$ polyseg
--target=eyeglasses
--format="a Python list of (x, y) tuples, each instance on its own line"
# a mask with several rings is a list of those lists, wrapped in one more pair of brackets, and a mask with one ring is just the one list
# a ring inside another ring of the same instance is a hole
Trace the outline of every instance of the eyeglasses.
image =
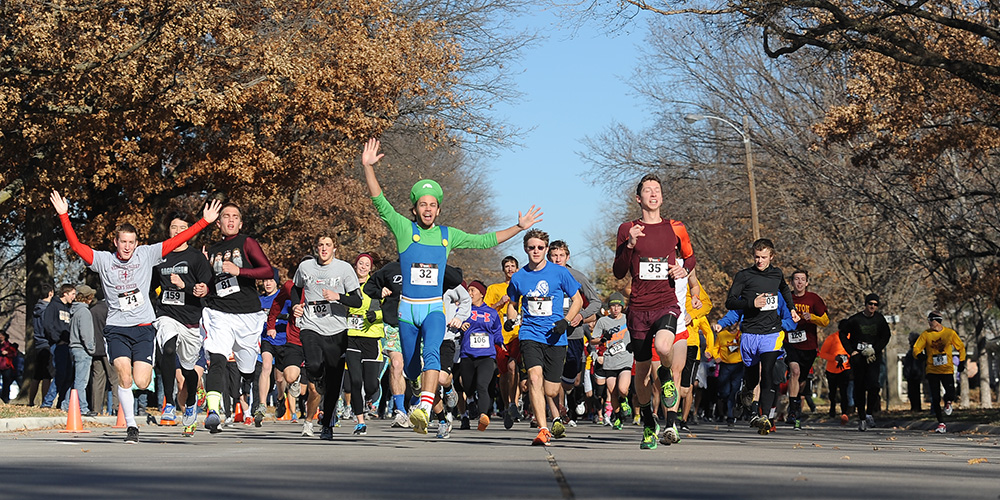
[(545, 246), (530, 246), (530, 245), (525, 247), (527, 251), (539, 250), (543, 250), (547, 247)]
[(879, 305), (879, 303), (877, 302), (868, 302), (867, 305), (872, 306), (878, 307)]

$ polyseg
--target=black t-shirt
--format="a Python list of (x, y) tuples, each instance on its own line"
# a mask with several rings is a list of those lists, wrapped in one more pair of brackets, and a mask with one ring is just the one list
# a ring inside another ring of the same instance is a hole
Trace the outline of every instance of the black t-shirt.
[[(777, 294), (782, 294), (789, 309), (794, 311), (794, 304), (791, 291), (784, 279), (782, 271), (778, 268), (770, 266), (761, 272), (755, 265), (738, 272), (735, 276), (726, 301), (726, 308), (743, 312), (741, 331), (745, 333), (756, 334), (769, 334), (778, 332), (782, 330), (781, 316), (777, 308)], [(773, 297), (764, 308), (758, 309), (753, 305), (754, 301), (759, 294), (767, 294)]]
[[(157, 316), (168, 316), (188, 326), (195, 326), (200, 322), (202, 307), (202, 299), (193, 295), (193, 289), (195, 284), (199, 283), (210, 284), (213, 275), (210, 264), (200, 250), (189, 247), (182, 251), (174, 251), (167, 255), (164, 262), (154, 267), (152, 288), (160, 287), (161, 291), (159, 298), (154, 303)], [(172, 283), (170, 278), (171, 274), (177, 274), (184, 283), (184, 288), (180, 290)]]

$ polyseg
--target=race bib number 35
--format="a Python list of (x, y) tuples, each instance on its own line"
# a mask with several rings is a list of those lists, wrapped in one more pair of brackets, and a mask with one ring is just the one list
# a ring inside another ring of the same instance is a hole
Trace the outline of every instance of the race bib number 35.
[(161, 301), (163, 305), (184, 306), (185, 304), (185, 296), (183, 291), (173, 290), (164, 290), (161, 295)]
[(126, 312), (131, 311), (143, 305), (144, 301), (143, 295), (137, 290), (133, 290), (118, 294), (119, 304), (119, 309)]
[(410, 271), (410, 285), (429, 286), (436, 286), (438, 282), (438, 276), (439, 270), (436, 264), (413, 264)]
[(551, 316), (553, 311), (552, 306), (552, 297), (525, 297), (527, 306), (527, 314), (533, 316)]
[(639, 265), (639, 278), (643, 280), (666, 280), (670, 279), (669, 274), (669, 266), (666, 258), (641, 258)]
[(220, 280), (215, 284), (216, 294), (220, 297), (225, 297), (231, 295), (240, 291), (240, 287), (236, 277), (232, 276)]

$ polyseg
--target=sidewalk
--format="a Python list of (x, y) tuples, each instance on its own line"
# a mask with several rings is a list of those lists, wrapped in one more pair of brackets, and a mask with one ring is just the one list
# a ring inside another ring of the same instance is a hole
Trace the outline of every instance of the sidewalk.
[[(25, 417), (0, 419), (0, 432), (19, 431), (25, 431), (52, 428), (65, 428), (68, 418), (64, 416), (60, 417)], [(113, 426), (116, 422), (118, 417), (112, 416), (105, 416), (101, 417), (83, 417), (84, 427), (96, 427)]]
[[(911, 419), (891, 416), (887, 418), (876, 418), (876, 429), (889, 429), (896, 428), (900, 430), (921, 431), (934, 431), (938, 423), (932, 418)], [(950, 421), (946, 419), (948, 434), (1000, 435), (1000, 426), (976, 422), (960, 421)], [(809, 414), (802, 420), (814, 424), (828, 424), (835, 427), (840, 425), (839, 419), (830, 419), (825, 415)], [(852, 416), (851, 422), (844, 427), (857, 426), (857, 420)]]

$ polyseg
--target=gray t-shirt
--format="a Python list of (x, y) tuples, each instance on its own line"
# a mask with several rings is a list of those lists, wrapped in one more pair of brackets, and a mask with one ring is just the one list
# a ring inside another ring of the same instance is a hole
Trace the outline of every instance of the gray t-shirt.
[[(595, 314), (600, 310), (602, 300), (594, 287), (583, 273), (567, 265), (567, 269), (577, 282), (581, 284), (580, 294), (585, 300), (586, 306), (581, 309), (580, 314), (584, 319)], [(582, 321), (578, 326), (570, 328), (567, 332), (567, 339), (583, 339), (586, 335), (585, 325)], [(572, 297), (564, 297), (563, 311), (564, 315), (568, 313), (570, 305), (572, 302)], [(570, 322), (573, 318), (566, 318)]]
[(633, 354), (625, 348), (630, 341), (630, 336), (627, 329), (625, 315), (621, 314), (618, 319), (613, 319), (609, 316), (605, 316), (598, 319), (594, 327), (593, 338), (599, 339), (603, 336), (609, 336), (611, 340), (607, 340), (603, 368), (608, 371), (617, 371), (632, 367)]
[(162, 254), (162, 242), (151, 245), (138, 245), (129, 261), (122, 261), (113, 253), (95, 250), (93, 263), (88, 267), (100, 275), (103, 290), (107, 299), (108, 309), (107, 325), (127, 327), (151, 323), (156, 319), (152, 303), (148, 295), (154, 267), (164, 261)]
[(344, 332), (348, 329), (348, 309), (338, 302), (327, 301), (323, 296), (323, 290), (327, 289), (342, 295), (359, 289), (360, 285), (353, 267), (348, 263), (338, 259), (334, 259), (326, 265), (321, 265), (313, 258), (300, 263), (293, 279), (295, 287), (301, 287), (305, 298), (304, 313), (297, 323), (301, 330), (311, 330), (321, 335), (331, 336)]
[[(444, 291), (443, 301), (446, 323), (457, 317), (462, 323), (467, 320), (471, 314), (471, 306), (472, 302), (471, 297), (466, 289), (460, 285), (458, 287)], [(460, 331), (447, 326), (444, 339), (454, 341), (459, 334)]]

